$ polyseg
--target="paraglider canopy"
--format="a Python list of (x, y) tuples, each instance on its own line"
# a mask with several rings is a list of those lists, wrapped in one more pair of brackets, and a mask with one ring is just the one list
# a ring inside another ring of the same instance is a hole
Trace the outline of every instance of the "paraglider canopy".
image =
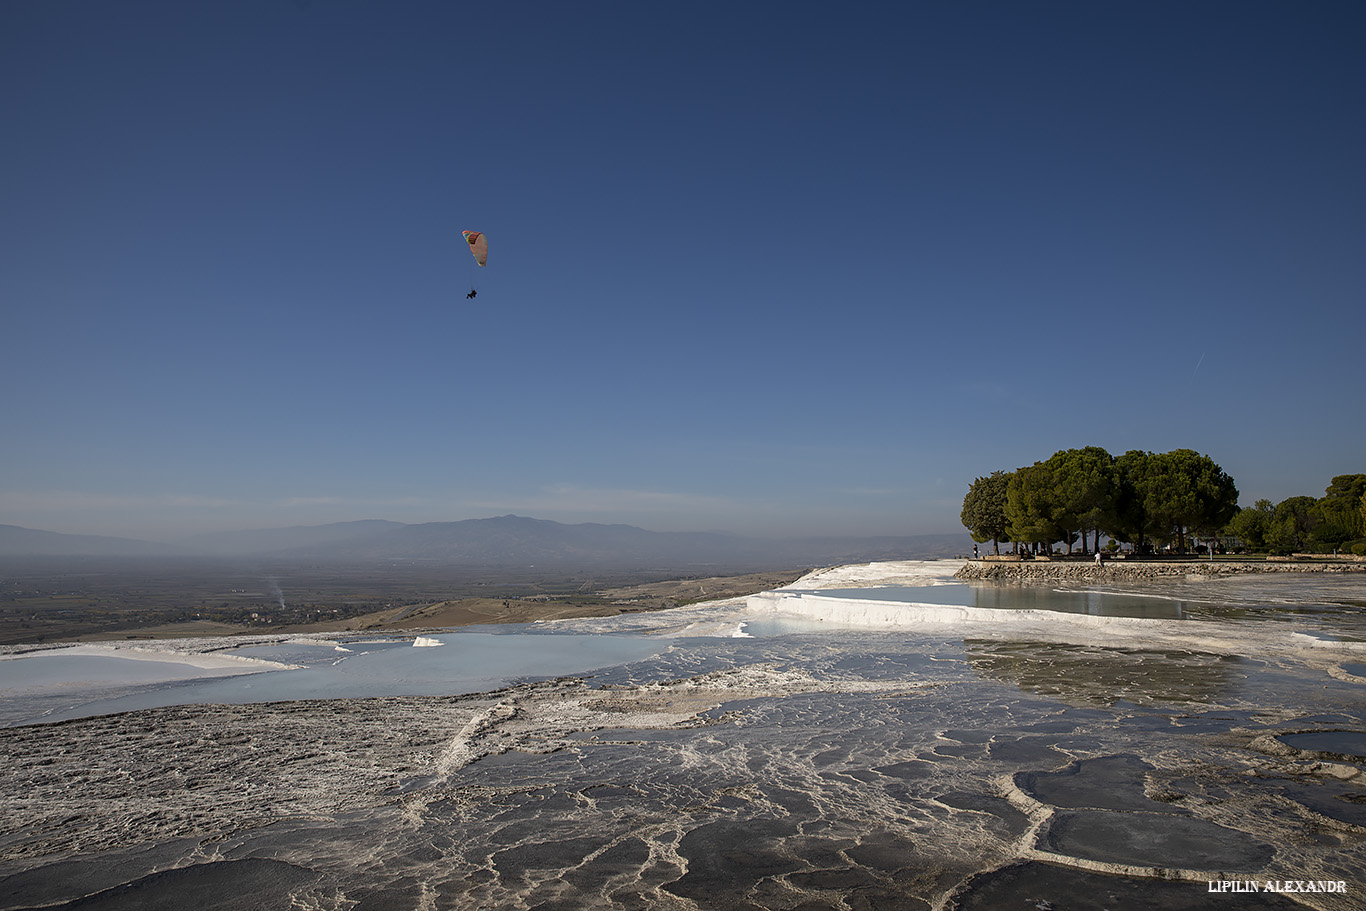
[(462, 233), (475, 259), (481, 267), (486, 265), (488, 250), (487, 239), (481, 232), (465, 230)]

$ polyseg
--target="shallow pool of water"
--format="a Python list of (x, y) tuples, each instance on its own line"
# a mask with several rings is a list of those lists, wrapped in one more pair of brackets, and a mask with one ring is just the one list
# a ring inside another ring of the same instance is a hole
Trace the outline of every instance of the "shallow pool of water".
[[(201, 679), (205, 671), (190, 665), (166, 665), (117, 657), (21, 658), (0, 662), (0, 669), (13, 676), (31, 679), (27, 690), (5, 700), (3, 722), (55, 721), (180, 704), (241, 704), (320, 699), (459, 694), (497, 688), (520, 679), (574, 675), (638, 661), (660, 653), (668, 644), (658, 639), (624, 635), (509, 635), (475, 632), (454, 632), (432, 637), (443, 644), (438, 647), (414, 647), (411, 638), (343, 642), (340, 646), (290, 643), (233, 650), (228, 654), (304, 665), (293, 669), (269, 669), (237, 676)], [(54, 668), (45, 685), (34, 684), (34, 674), (47, 674), (46, 668)], [(100, 680), (82, 685), (94, 673)]]
[(1185, 602), (1167, 596), (1090, 590), (1074, 590), (1022, 585), (999, 585), (991, 583), (956, 583), (925, 586), (889, 586), (805, 591), (793, 588), (793, 593), (809, 593), (824, 597), (1011, 610), (1042, 610), (1107, 616), (1158, 619), (1185, 619)]
[(1327, 731), (1314, 731), (1281, 735), (1277, 739), (1295, 749), (1344, 755), (1366, 758), (1366, 732), (1350, 730), (1329, 730)]

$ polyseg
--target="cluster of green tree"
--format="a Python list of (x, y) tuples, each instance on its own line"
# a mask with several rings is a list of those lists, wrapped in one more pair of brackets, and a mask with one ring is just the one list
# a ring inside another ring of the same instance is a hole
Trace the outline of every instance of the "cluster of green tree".
[(1237, 536), (1248, 550), (1255, 552), (1286, 553), (1301, 552), (1351, 552), (1366, 556), (1366, 474), (1334, 476), (1323, 498), (1296, 495), (1274, 505), (1264, 498), (1237, 513), (1227, 525), (1227, 532)]
[(996, 554), (1004, 541), (1038, 551), (1062, 542), (1070, 554), (1079, 537), (1083, 551), (1087, 548), (1087, 535), (1094, 533), (1094, 549), (1099, 551), (1101, 535), (1132, 545), (1141, 552), (1157, 546), (1170, 546), (1183, 553), (1191, 535), (1217, 535), (1238, 512), (1238, 491), (1232, 479), (1208, 457), (1186, 448), (1158, 454), (1135, 450), (1116, 457), (1098, 446), (1059, 451), (1047, 460), (1011, 472), (999, 471), (973, 481), (964, 500), (960, 519), (978, 543), (992, 542)]

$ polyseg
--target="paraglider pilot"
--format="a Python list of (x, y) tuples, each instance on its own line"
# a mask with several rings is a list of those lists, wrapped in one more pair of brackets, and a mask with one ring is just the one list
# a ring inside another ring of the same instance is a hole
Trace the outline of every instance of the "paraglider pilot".
[[(466, 230), (461, 232), (468, 244), (476, 262), (482, 269), (486, 264), (488, 249), (487, 238), (480, 232)], [(474, 300), (477, 296), (477, 290), (473, 286), (466, 296), (466, 300)]]

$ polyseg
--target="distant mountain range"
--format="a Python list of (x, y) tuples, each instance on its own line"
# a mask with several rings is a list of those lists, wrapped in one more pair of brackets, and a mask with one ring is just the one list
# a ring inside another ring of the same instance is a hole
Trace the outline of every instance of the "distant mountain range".
[(169, 545), (118, 537), (62, 534), (10, 525), (0, 525), (0, 556), (95, 556), (108, 557), (149, 556), (166, 554), (177, 550)]
[(66, 535), (0, 524), (0, 556), (98, 556), (102, 557), (207, 556), (371, 564), (409, 561), (440, 565), (504, 567), (518, 566), (683, 569), (703, 565), (715, 568), (782, 568), (899, 559), (926, 559), (959, 556), (972, 550), (968, 534), (869, 537), (755, 538), (713, 533), (654, 532), (627, 525), (573, 524), (509, 515), (495, 518), (416, 524), (373, 520), (192, 536), (175, 545), (104, 536)]

